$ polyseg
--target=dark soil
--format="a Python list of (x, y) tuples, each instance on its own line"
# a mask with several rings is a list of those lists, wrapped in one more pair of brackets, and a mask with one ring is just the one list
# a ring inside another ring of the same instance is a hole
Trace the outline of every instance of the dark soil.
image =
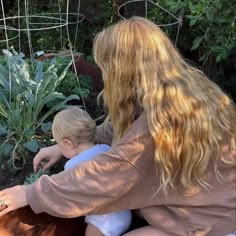
[[(8, 166), (6, 161), (2, 162), (0, 170), (0, 190), (11, 187), (16, 185), (20, 185), (24, 184), (26, 177), (33, 173), (33, 168), (32, 159), (27, 161), (22, 170), (19, 170), (16, 172), (15, 173), (6, 166)], [(58, 162), (55, 166), (52, 167), (50, 171), (50, 175), (53, 174), (58, 173), (63, 170), (64, 162), (65, 164), (66, 159), (62, 159), (62, 160)]]
[(18, 171), (18, 173), (14, 173), (7, 168), (7, 163), (5, 162), (3, 162), (0, 169), (0, 190), (17, 185), (20, 185), (24, 183), (26, 176), (34, 172), (33, 171), (32, 163), (27, 163), (22, 170), (23, 171)]

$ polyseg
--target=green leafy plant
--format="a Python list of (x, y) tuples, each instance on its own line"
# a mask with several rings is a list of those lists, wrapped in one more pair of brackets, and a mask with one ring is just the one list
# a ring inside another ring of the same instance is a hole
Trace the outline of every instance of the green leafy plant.
[(66, 95), (72, 94), (76, 94), (82, 97), (87, 97), (89, 94), (93, 84), (92, 81), (92, 77), (88, 75), (82, 75), (77, 78), (75, 77), (74, 73), (70, 72), (57, 88), (57, 91)]
[[(236, 53), (235, 55), (236, 45), (235, 41), (236, 37), (236, 9), (232, 2), (227, 0), (187, 0), (189, 1), (181, 0), (174, 1), (172, 0), (159, 0), (158, 5), (166, 9), (181, 20), (178, 37), (176, 45), (181, 52), (186, 58), (191, 60), (191, 63), (199, 67), (224, 90), (232, 95), (232, 97), (236, 100), (234, 87), (235, 81), (235, 63)], [(148, 18), (159, 24), (165, 24), (174, 23), (176, 20), (169, 14), (158, 7), (153, 6), (149, 8), (148, 14)], [(161, 27), (175, 43), (176, 40), (178, 25), (173, 25), (171, 26)]]
[(28, 176), (26, 178), (24, 182), (24, 185), (28, 185), (33, 183), (43, 175), (45, 175), (43, 174), (49, 175), (49, 171), (43, 172), (41, 168), (40, 168), (38, 172), (36, 173), (32, 173)]
[[(46, 123), (48, 118), (54, 113), (65, 107), (67, 102), (74, 99), (80, 100), (79, 95), (73, 95), (66, 97), (64, 94), (56, 92), (56, 89), (64, 78), (71, 63), (64, 67), (64, 70), (58, 76), (56, 64), (49, 65), (47, 69), (45, 69), (42, 80), (34, 80), (35, 77), (32, 68), (23, 58), (21, 54), (19, 54), (12, 49), (11, 51), (7, 50), (2, 51), (5, 55), (5, 64), (0, 65), (0, 137), (4, 138), (0, 148), (5, 151), (5, 154), (11, 156), (10, 161), (14, 169), (20, 168), (15, 165), (15, 160), (19, 160), (24, 164), (26, 157), (26, 152), (37, 152), (40, 147), (40, 140), (37, 134), (40, 129), (43, 134), (50, 129), (50, 124)], [(58, 101), (52, 106), (49, 107), (46, 105), (54, 101)]]
[[(201, 1), (191, 0), (187, 1), (181, 0), (176, 1), (170, 0), (162, 0), (158, 1), (159, 5), (168, 10), (177, 17), (181, 18), (183, 20), (178, 42), (178, 45), (184, 42), (184, 46), (191, 50), (198, 50), (198, 59), (201, 61), (207, 61), (209, 57), (214, 56), (216, 62), (219, 62), (228, 58), (231, 51), (235, 46), (236, 28), (235, 29), (236, 17), (236, 9), (229, 0), (199, 0)], [(175, 20), (163, 10), (157, 7), (153, 7), (149, 12), (149, 17), (157, 23), (173, 23)], [(173, 38), (176, 34), (176, 27), (164, 27), (163, 29), (167, 31)]]

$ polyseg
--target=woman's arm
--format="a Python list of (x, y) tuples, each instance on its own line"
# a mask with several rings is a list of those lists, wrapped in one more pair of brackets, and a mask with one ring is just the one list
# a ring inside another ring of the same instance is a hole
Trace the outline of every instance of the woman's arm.
[[(143, 176), (136, 169), (132, 164), (126, 161), (113, 150), (110, 149), (108, 152), (98, 155), (95, 159), (74, 167), (55, 175), (50, 176), (44, 175), (39, 178), (34, 184), (26, 186), (18, 186), (0, 191), (0, 200), (5, 202), (9, 207), (0, 212), (0, 216), (5, 214), (13, 210), (29, 205), (35, 213), (45, 212), (54, 216), (66, 218), (70, 218), (90, 214), (99, 214), (128, 209), (132, 206), (129, 201), (122, 201), (118, 204), (113, 203), (120, 200), (127, 192), (131, 191), (134, 186), (139, 186), (138, 182), (142, 180)], [(131, 155), (139, 155), (142, 148), (136, 148), (137, 152)]]
[[(129, 209), (131, 205), (129, 201), (123, 201), (119, 205), (113, 204), (115, 201), (119, 201), (127, 192), (131, 191), (134, 186), (138, 186), (138, 182), (140, 182), (143, 177), (135, 167), (130, 163), (121, 158), (114, 150), (111, 150), (106, 153), (101, 154), (92, 160), (75, 167), (52, 176), (42, 176), (37, 182), (26, 189), (27, 201), (35, 213), (47, 212), (49, 214), (59, 217), (66, 217), (70, 218), (90, 214), (107, 213), (110, 211), (115, 211)], [(140, 148), (136, 150), (139, 152)]]

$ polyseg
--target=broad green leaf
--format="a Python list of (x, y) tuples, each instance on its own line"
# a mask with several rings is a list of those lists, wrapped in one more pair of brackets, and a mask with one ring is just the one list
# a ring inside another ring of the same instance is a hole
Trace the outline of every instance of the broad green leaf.
[(189, 25), (192, 26), (193, 26), (198, 22), (204, 19), (204, 17), (200, 16), (197, 15), (197, 16), (186, 15), (186, 16), (190, 21)]
[(10, 109), (9, 98), (5, 95), (3, 91), (0, 90), (0, 101), (2, 104), (3, 105), (8, 109)]
[(193, 45), (191, 49), (191, 51), (192, 51), (198, 48), (202, 40), (202, 38), (203, 37), (199, 36), (196, 38), (195, 39), (193, 42)]
[(2, 136), (8, 134), (8, 132), (6, 128), (0, 125), (0, 136)]
[(83, 98), (88, 96), (90, 91), (89, 89), (84, 88), (80, 88), (78, 92), (79, 93), (82, 98), (83, 96)]
[(68, 64), (64, 70), (59, 77), (59, 81), (62, 81), (60, 80), (64, 79), (65, 76), (69, 68), (72, 64), (72, 59), (69, 64), (68, 62)]
[(72, 95), (68, 97), (63, 101), (57, 104), (51, 108), (44, 114), (41, 118), (38, 123), (38, 124), (37, 128), (38, 127), (44, 122), (44, 120), (52, 114), (65, 108), (66, 107), (66, 103), (72, 100), (80, 100), (80, 97), (77, 95)]
[(216, 62), (220, 62), (222, 59), (222, 54), (218, 54), (216, 58)]
[(42, 123), (41, 126), (41, 130), (46, 134), (50, 129), (51, 131), (52, 123), (53, 122), (48, 122), (46, 123)]
[(39, 145), (37, 141), (35, 140), (31, 140), (27, 142), (22, 145), (27, 149), (32, 152), (37, 152), (39, 148)]
[(45, 100), (45, 104), (52, 103), (50, 102), (61, 100), (63, 100), (67, 97), (61, 93), (55, 92), (51, 93)]
[(206, 16), (209, 21), (212, 21), (214, 17), (215, 11), (215, 9), (211, 7), (209, 7), (206, 11)]
[(11, 151), (15, 148), (14, 147), (12, 144), (8, 143), (2, 143), (0, 146), (0, 155), (6, 156), (5, 157), (10, 155)]
[(24, 137), (28, 139), (32, 137), (35, 133), (35, 131), (31, 128), (28, 128), (24, 129)]

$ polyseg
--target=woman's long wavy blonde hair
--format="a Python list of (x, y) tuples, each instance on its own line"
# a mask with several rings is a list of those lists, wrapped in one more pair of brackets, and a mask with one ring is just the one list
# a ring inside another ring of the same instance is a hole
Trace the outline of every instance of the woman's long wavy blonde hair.
[(186, 190), (195, 188), (197, 186), (207, 187), (204, 176), (209, 163), (213, 157), (217, 174), (217, 162), (221, 159), (226, 162), (221, 153), (226, 136), (231, 150), (235, 148), (235, 105), (221, 90), (216, 84), (212, 82), (200, 71), (187, 64), (179, 54), (167, 36), (153, 23), (146, 19), (139, 17), (133, 17), (130, 19), (121, 21), (105, 29), (96, 36), (94, 43), (94, 50), (95, 60), (102, 71), (104, 82), (103, 98), (113, 125), (114, 135), (114, 143), (118, 142), (130, 126), (141, 109), (146, 110), (148, 125), (152, 136), (155, 142), (155, 164), (161, 175), (161, 189), (166, 193), (169, 187), (174, 187), (176, 176)]

